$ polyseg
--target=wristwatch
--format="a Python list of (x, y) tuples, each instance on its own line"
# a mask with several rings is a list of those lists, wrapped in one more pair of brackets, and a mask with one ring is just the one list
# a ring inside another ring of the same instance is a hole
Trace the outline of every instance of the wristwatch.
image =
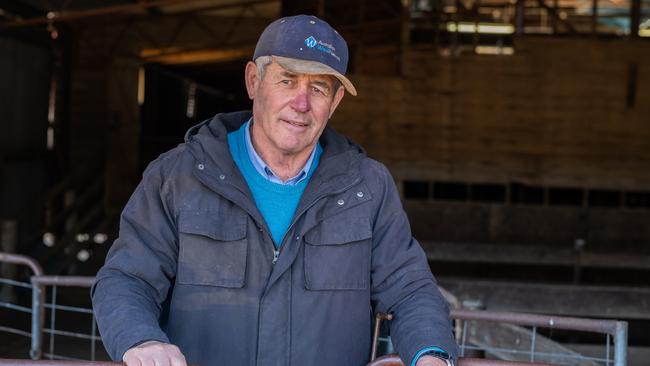
[(441, 359), (445, 361), (447, 366), (455, 366), (455, 364), (449, 355), (445, 352), (440, 351), (436, 350), (430, 350), (421, 355), (422, 356), (428, 355)]

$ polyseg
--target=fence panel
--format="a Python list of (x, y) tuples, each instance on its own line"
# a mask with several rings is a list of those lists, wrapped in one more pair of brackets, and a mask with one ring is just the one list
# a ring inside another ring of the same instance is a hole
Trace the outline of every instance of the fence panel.
[[(450, 316), (457, 321), (462, 321), (462, 331), (459, 343), (462, 357), (472, 352), (502, 359), (515, 361), (544, 362), (580, 366), (594, 366), (603, 365), (626, 366), (627, 352), (627, 323), (621, 321), (578, 318), (519, 313), (510, 313), (473, 310), (453, 309)], [(582, 355), (551, 339), (554, 331), (566, 331), (586, 333), (602, 338), (603, 347), (601, 355)]]
[[(38, 333), (41, 325), (33, 311), (32, 304), (39, 301), (41, 298), (40, 290), (34, 287), (31, 283), (18, 279), (21, 277), (28, 277), (31, 275), (42, 275), (43, 271), (40, 265), (35, 261), (28, 257), (20, 255), (0, 252), (0, 262), (3, 266), (12, 265), (24, 267), (29, 272), (28, 276), (18, 276), (18, 271), (1, 271), (4, 273), (12, 273), (12, 277), (4, 277), (0, 278), (0, 282), (2, 289), (2, 296), (0, 299), (0, 306), (5, 320), (0, 326), (0, 332), (11, 334), (24, 338), (30, 343), (30, 350), (38, 349), (39, 346), (33, 336), (35, 332)], [(7, 346), (14, 349), (19, 342), (2, 342)], [(20, 325), (21, 321), (25, 324), (21, 329)], [(27, 299), (31, 295), (31, 303)], [(29, 355), (33, 357), (38, 356), (34, 354)]]
[[(93, 361), (97, 359), (98, 349), (104, 351), (98, 334), (92, 308), (88, 307), (58, 304), (61, 288), (82, 288), (84, 296), (89, 297), (87, 290), (95, 283), (95, 277), (77, 276), (42, 276), (33, 276), (31, 280), (33, 287), (43, 294), (50, 293), (49, 302), (42, 301), (33, 303), (35, 317), (40, 318), (43, 325), (41, 331), (33, 334), (39, 340), (33, 343), (42, 346), (32, 352), (40, 354), (43, 345), (43, 334), (48, 335), (47, 352), (41, 354), (51, 360), (74, 360), (89, 359)], [(75, 344), (82, 347), (75, 347), (74, 356), (55, 353), (55, 341), (57, 337), (66, 337), (66, 345)], [(65, 316), (66, 326), (76, 328), (72, 330), (57, 329), (57, 325), (63, 323), (58, 319), (61, 315)], [(85, 354), (81, 353), (81, 348), (85, 348), (84, 344), (88, 346), (89, 352)], [(82, 325), (85, 321), (87, 325), (85, 332)], [(45, 319), (49, 314), (49, 318), (46, 324)]]
[[(123, 363), (107, 362), (101, 362), (57, 360), (45, 361), (24, 360), (0, 359), (0, 366), (123, 366)], [(468, 358), (461, 358), (458, 362), (458, 366), (555, 366), (550, 364), (504, 361)], [(368, 364), (367, 366), (404, 366), (398, 356), (391, 355), (381, 357)]]
[[(459, 302), (450, 293), (442, 292), (452, 305), (451, 316), (455, 323), (454, 329), (461, 351), (462, 365), (468, 366), (473, 365), (501, 365), (488, 360), (477, 361), (467, 356), (477, 356), (511, 361), (508, 365), (525, 364), (530, 366), (534, 362), (546, 362), (550, 364), (567, 364), (579, 366), (625, 366), (627, 353), (627, 323), (622, 321), (589, 319), (518, 313), (510, 313), (459, 309)], [(27, 257), (0, 252), (0, 263), (16, 264), (28, 267), (33, 274), (30, 284), (9, 278), (0, 278), (0, 284), (30, 290), (32, 301), (31, 307), (8, 301), (0, 301), (0, 311), (14, 311), (31, 316), (30, 330), (0, 325), (0, 331), (31, 339), (30, 358), (40, 359), (43, 355), (51, 360), (97, 359), (99, 349), (104, 352), (99, 335), (91, 307), (58, 304), (61, 288), (78, 288), (89, 299), (88, 289), (95, 283), (95, 277), (65, 276), (44, 276), (38, 263)], [(603, 355), (582, 355), (551, 339), (552, 331), (586, 332), (603, 335)], [(57, 337), (72, 339), (83, 342), (89, 349), (89, 355), (72, 357), (55, 353), (55, 341)], [(70, 330), (57, 329), (57, 324), (61, 324), (60, 317), (67, 313), (66, 325), (74, 324), (77, 328), (80, 322), (70, 322), (70, 316), (85, 317), (88, 323), (86, 328)], [(385, 341), (384, 353), (394, 352), (389, 338), (380, 338), (373, 341), (373, 359), (377, 352), (377, 344)], [(390, 320), (390, 314), (377, 318), (375, 337), (379, 335), (379, 324), (383, 319)], [(48, 336), (47, 352), (42, 352), (44, 335)], [(391, 361), (386, 357), (375, 360)], [(49, 293), (49, 302), (44, 301)], [(105, 353), (100, 358), (107, 359)]]

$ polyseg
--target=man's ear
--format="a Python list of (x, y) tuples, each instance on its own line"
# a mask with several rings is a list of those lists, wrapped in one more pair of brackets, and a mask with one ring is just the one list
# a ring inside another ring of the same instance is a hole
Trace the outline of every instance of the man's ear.
[(245, 73), (245, 82), (248, 95), (249, 99), (253, 100), (255, 96), (255, 93), (258, 87), (260, 82), (257, 65), (254, 62), (250, 61), (246, 64)]
[(345, 93), (345, 90), (343, 86), (340, 86), (336, 92), (333, 98), (333, 101), (331, 106), (330, 109), (329, 117), (331, 118), (334, 112), (341, 101), (342, 100)]

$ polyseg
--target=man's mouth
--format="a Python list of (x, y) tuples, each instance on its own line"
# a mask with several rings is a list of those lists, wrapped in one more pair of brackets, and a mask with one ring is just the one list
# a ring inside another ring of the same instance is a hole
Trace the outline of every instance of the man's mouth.
[(305, 128), (309, 126), (309, 123), (297, 121), (285, 120), (281, 120), (293, 126), (295, 126), (301, 128)]

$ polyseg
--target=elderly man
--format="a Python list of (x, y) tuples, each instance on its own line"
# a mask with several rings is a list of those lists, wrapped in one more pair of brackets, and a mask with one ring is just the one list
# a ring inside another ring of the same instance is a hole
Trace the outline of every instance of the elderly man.
[(246, 87), (253, 104), (252, 112), (221, 114), (188, 130), (184, 143), (151, 163), (122, 214), (119, 235), (97, 277), (93, 293), (94, 308), (106, 348), (114, 359), (124, 361), (130, 366), (180, 366), (185, 364), (243, 366), (248, 365), (361, 366), (369, 361), (373, 312), (393, 313), (390, 331), (397, 351), (407, 365), (449, 365), (457, 356), (445, 302), (439, 292), (420, 245), (413, 239), (392, 178), (384, 166), (366, 156), (361, 147), (325, 126), (346, 93), (357, 95), (353, 84), (345, 77), (348, 55), (346, 42), (332, 27), (316, 17), (302, 15), (279, 19), (268, 26), (259, 39), (253, 59), (245, 68)]

